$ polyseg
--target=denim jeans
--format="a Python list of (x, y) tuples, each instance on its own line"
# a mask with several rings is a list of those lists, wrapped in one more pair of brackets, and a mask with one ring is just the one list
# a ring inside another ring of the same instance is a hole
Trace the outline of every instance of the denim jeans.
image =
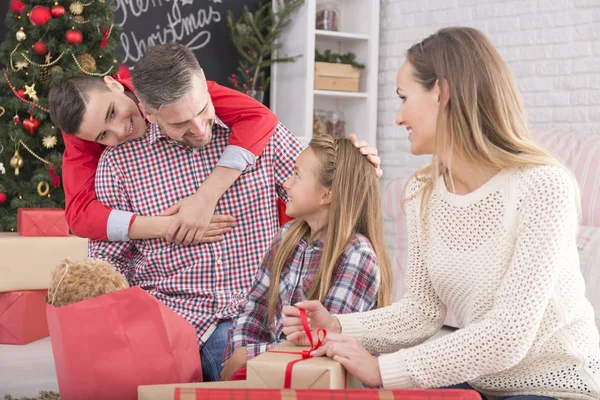
[(210, 382), (219, 381), (222, 368), (223, 356), (228, 338), (228, 332), (233, 322), (229, 320), (218, 323), (217, 327), (203, 346), (200, 352), (202, 366), (203, 378), (204, 382)]
[[(542, 396), (526, 395), (519, 395), (517, 396), (512, 396), (503, 398), (503, 400), (558, 400), (551, 397)], [(467, 383), (462, 383), (455, 385), (449, 386), (443, 388), (454, 389), (463, 389), (476, 390)], [(487, 398), (481, 393), (480, 394), (484, 400)]]

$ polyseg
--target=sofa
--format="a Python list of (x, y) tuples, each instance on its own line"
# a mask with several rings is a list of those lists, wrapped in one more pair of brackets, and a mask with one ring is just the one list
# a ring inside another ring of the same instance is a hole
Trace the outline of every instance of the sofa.
[[(581, 270), (586, 283), (586, 295), (592, 304), (595, 311), (597, 325), (600, 330), (600, 134), (583, 134), (565, 133), (557, 131), (534, 131), (532, 134), (536, 141), (547, 149), (564, 163), (574, 174), (580, 186), (581, 195), (582, 213), (581, 225), (578, 233), (577, 242), (580, 258)], [(383, 201), (384, 214), (386, 218), (394, 222), (395, 240), (396, 246), (391, 254), (394, 277), (394, 299), (400, 298), (403, 293), (403, 277), (406, 266), (407, 239), (403, 213), (401, 209), (401, 202), (402, 190), (407, 177), (400, 177), (389, 183), (385, 191)], [(450, 314), (446, 316), (445, 325), (459, 328), (455, 318)]]

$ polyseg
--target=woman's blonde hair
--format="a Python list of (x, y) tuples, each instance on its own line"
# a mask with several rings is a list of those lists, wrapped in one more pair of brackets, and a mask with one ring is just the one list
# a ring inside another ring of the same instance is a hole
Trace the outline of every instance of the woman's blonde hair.
[[(440, 102), (436, 132), (436, 143), (432, 163), (416, 171), (412, 176), (421, 182), (421, 211), (426, 215), (428, 201), (441, 176), (448, 179), (453, 187), (450, 163), (455, 152), (479, 166), (494, 169), (500, 169), (536, 165), (551, 165), (564, 167), (558, 160), (531, 139), (518, 89), (511, 73), (490, 41), (478, 30), (466, 27), (443, 28), (407, 50), (407, 60), (413, 68), (415, 77), (425, 90), (432, 90), (437, 82), (440, 90), (440, 98), (449, 100)], [(445, 154), (446, 165), (439, 156), (443, 150)]]
[[(324, 244), (318, 272), (309, 291), (308, 298), (324, 301), (330, 289), (339, 259), (350, 240), (357, 234), (362, 234), (369, 240), (375, 252), (380, 276), (380, 286), (377, 297), (377, 307), (390, 305), (391, 293), (391, 268), (384, 241), (379, 183), (372, 165), (348, 139), (335, 139), (330, 136), (324, 135), (312, 139), (309, 146), (315, 153), (320, 162), (321, 167), (318, 173), (319, 184), (327, 188), (331, 188), (332, 194), (327, 225), (324, 235)], [(268, 308), (267, 325), (272, 323), (280, 306), (279, 301), (279, 288), (281, 272), (289, 261), (295, 247), (302, 238), (308, 238), (311, 229), (306, 222), (297, 219), (286, 232), (277, 247), (268, 267), (271, 271), (271, 282), (267, 296)]]

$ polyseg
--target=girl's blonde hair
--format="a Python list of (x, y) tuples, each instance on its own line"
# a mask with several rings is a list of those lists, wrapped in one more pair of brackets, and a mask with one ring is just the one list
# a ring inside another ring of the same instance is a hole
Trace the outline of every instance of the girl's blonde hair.
[[(324, 135), (312, 139), (309, 146), (315, 153), (321, 164), (318, 177), (319, 182), (323, 187), (331, 188), (332, 192), (328, 221), (324, 235), (324, 243), (318, 274), (309, 290), (308, 299), (317, 299), (323, 303), (330, 289), (338, 261), (348, 243), (355, 234), (362, 234), (369, 240), (375, 252), (380, 276), (380, 286), (377, 298), (377, 307), (389, 305), (391, 297), (391, 268), (384, 241), (379, 183), (372, 165), (348, 139), (335, 139), (330, 136)], [(289, 261), (295, 247), (302, 238), (308, 238), (311, 229), (305, 221), (296, 220), (280, 241), (270, 262), (271, 282), (267, 296), (268, 308), (267, 325), (272, 323), (278, 311), (279, 306), (279, 283), (282, 270)]]
[[(447, 103), (440, 101), (436, 132), (436, 143), (432, 163), (416, 171), (411, 177), (421, 181), (421, 212), (426, 216), (428, 200), (441, 175), (453, 185), (450, 163), (454, 152), (481, 167), (499, 169), (537, 165), (551, 165), (564, 167), (558, 160), (531, 139), (518, 89), (511, 73), (490, 41), (478, 30), (466, 27), (443, 28), (407, 50), (407, 61), (413, 66), (415, 79), (427, 90), (432, 90), (437, 82), (439, 86), (441, 99), (448, 99)], [(445, 154), (446, 165), (439, 156), (443, 150)], [(576, 189), (577, 183), (572, 175)]]

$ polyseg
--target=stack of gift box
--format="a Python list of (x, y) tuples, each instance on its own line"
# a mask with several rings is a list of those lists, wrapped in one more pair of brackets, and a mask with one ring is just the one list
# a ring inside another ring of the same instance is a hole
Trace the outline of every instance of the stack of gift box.
[(69, 235), (69, 230), (65, 219), (64, 210), (56, 209), (19, 209), (17, 216), (18, 232), (0, 232), (0, 344), (9, 344), (22, 345), (49, 336), (46, 315), (46, 303), (45, 299), (52, 270), (66, 257), (77, 259), (87, 257), (87, 240)]

